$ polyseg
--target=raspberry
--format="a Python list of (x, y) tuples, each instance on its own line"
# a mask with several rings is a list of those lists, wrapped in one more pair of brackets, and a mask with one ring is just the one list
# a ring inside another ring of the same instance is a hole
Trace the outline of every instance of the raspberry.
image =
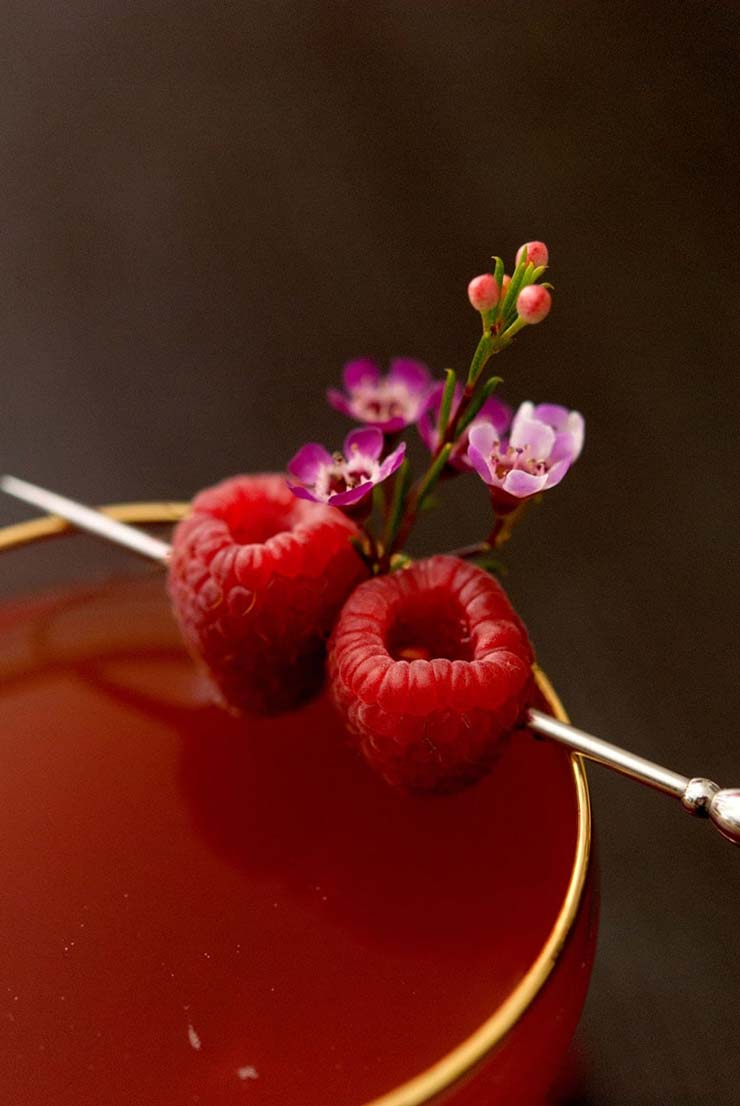
[(355, 585), (366, 576), (366, 570), (348, 541), (357, 529), (339, 510), (294, 498), (280, 475), (236, 476), (202, 492), (194, 500), (191, 514), (176, 527), (168, 582), (174, 610), (189, 649), (206, 665), (227, 706), (239, 711), (268, 714), (294, 708), (314, 694), (323, 682), (326, 641), (342, 604)]
[(452, 792), (473, 783), (488, 770), (507, 734), (521, 722), (531, 694), (533, 653), (525, 630), (499, 584), (480, 568), (450, 556), (438, 555), (397, 573), (362, 583), (347, 601), (338, 620), (329, 646), (329, 672), (333, 697), (350, 734), (367, 760), (392, 785), (406, 792)]

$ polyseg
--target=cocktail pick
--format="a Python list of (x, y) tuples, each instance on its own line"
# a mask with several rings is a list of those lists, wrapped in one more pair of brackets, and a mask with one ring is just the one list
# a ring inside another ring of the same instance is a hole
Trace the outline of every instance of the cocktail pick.
[[(721, 835), (734, 844), (740, 844), (740, 788), (722, 789), (711, 780), (701, 777), (689, 778), (534, 709), (528, 711), (527, 724), (537, 735), (554, 741), (633, 780), (679, 799), (684, 809), (690, 814), (710, 819)], [(76, 527), (123, 546), (139, 554), (163, 564), (167, 563), (171, 549), (168, 544), (135, 527), (120, 522), (99, 511), (69, 498), (9, 475), (0, 477), (0, 489), (14, 497), (64, 519)]]
[(13, 497), (35, 506), (48, 513), (57, 515), (78, 528), (120, 545), (147, 558), (166, 563), (171, 551), (170, 545), (137, 528), (120, 522), (97, 510), (11, 475), (0, 476), (0, 489)]

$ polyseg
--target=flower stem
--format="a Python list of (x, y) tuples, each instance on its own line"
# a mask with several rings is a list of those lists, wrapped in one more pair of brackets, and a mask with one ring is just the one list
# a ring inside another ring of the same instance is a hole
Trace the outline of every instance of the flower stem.
[(511, 537), (514, 528), (521, 519), (531, 500), (527, 499), (521, 501), (511, 510), (504, 513), (495, 514), (493, 526), (486, 543), (493, 551), (499, 550)]
[(445, 439), (449, 426), (450, 415), (454, 396), (456, 381), (456, 373), (451, 369), (445, 370), (446, 378), (441, 400), (438, 422), (438, 433), (440, 441)]
[(425, 500), (431, 492), (444, 467), (448, 460), (453, 448), (453, 444), (448, 442), (438, 451), (432, 464), (421, 481), (416, 496), (416, 506), (418, 512), (423, 506)]
[(491, 545), (486, 541), (482, 541), (447, 551), (446, 555), (455, 557), (465, 560), (475, 558), (491, 551)]
[(402, 521), (405, 496), (408, 484), (409, 468), (409, 460), (404, 460), (395, 477), (392, 499), (387, 513), (382, 542), (382, 554), (377, 565), (379, 571), (387, 570), (391, 556), (395, 549), (397, 535)]
[[(455, 376), (449, 370), (441, 403), (447, 417), (439, 420), (439, 442), (427, 469), (405, 500), (399, 504), (395, 493), (393, 505), (387, 516), (386, 535), (383, 552), (378, 571), (385, 571), (394, 552), (404, 544), (424, 503), (445, 466), (460, 435), (471, 419), (466, 416), (472, 404), (475, 414), (480, 408), (481, 404), (492, 392), (499, 380), (487, 390), (489, 384), (484, 385), (483, 399), (480, 404), (477, 386), (487, 363), (503, 346), (499, 337), (488, 331), (481, 338), (472, 359), (464, 391), (456, 410), (452, 414)], [(406, 482), (398, 480), (397, 487)]]
[(426, 500), (430, 494), (451, 454), (453, 445), (449, 442), (436, 451), (431, 465), (409, 494), (405, 504), (405, 509), (399, 519), (392, 541), (385, 549), (382, 564), (390, 563), (390, 558), (397, 549), (402, 548)]
[(490, 358), (509, 344), (510, 337), (497, 334), (493, 327), (487, 327), (479, 341), (469, 367), (465, 388), (456, 409), (452, 411), (456, 378), (453, 370), (448, 370), (441, 400), (438, 425), (438, 443), (426, 471), (406, 495), (406, 468), (398, 471), (392, 502), (387, 509), (381, 556), (377, 562), (377, 572), (387, 571), (393, 554), (405, 543), (420, 511), (442, 472), (459, 438), (502, 379), (497, 377), (486, 382), (480, 390), (478, 386), (485, 368)]

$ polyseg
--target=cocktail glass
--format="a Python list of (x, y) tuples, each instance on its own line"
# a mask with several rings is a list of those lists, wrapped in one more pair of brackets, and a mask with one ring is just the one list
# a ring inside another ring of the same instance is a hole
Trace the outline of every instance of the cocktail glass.
[[(183, 649), (168, 606), (162, 575), (147, 566), (110, 579), (111, 551), (50, 518), (0, 530), (0, 579), (11, 596), (0, 609), (0, 778), (3, 787), (0, 928), (1, 1099), (14, 1106), (449, 1106), (541, 1106), (555, 1077), (585, 998), (596, 929), (589, 796), (581, 759), (523, 733), (510, 739), (489, 779), (457, 797), (412, 799), (393, 794), (353, 755), (324, 697), (294, 715), (262, 721), (235, 719), (211, 704), (208, 685)], [(112, 509), (115, 516), (129, 522), (172, 522), (185, 508), (177, 505), (139, 504)], [(539, 673), (540, 706), (564, 718), (556, 693)]]

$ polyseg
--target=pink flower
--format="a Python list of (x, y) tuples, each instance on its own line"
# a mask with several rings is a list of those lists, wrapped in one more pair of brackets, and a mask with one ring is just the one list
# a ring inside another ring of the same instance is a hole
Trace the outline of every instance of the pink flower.
[(584, 419), (579, 413), (553, 404), (534, 405), (528, 401), (521, 405), (513, 420), (508, 440), (503, 440), (491, 423), (474, 423), (469, 432), (468, 461), (491, 488), (495, 507), (500, 510), (511, 510), (520, 501), (557, 485), (580, 454), (584, 438)]
[[(419, 434), (430, 453), (434, 453), (439, 445), (438, 420), (444, 386), (441, 382), (431, 391), (427, 408), (418, 423)], [(475, 423), (488, 423), (494, 426), (499, 437), (504, 434), (510, 423), (512, 414), (511, 408), (495, 396), (491, 396), (483, 405), (475, 419)], [(451, 455), (448, 464), (461, 471), (469, 471), (472, 467), (467, 456), (469, 429), (462, 434)], [(462, 387), (457, 385), (451, 410), (454, 415), (462, 396)]]
[(417, 421), (425, 409), (430, 389), (430, 376), (427, 367), (420, 362), (409, 358), (396, 358), (391, 361), (389, 373), (383, 378), (377, 365), (369, 359), (359, 359), (346, 364), (343, 371), (343, 381), (346, 394), (331, 388), (327, 393), (327, 399), (332, 406), (359, 422), (374, 426), (387, 433), (396, 432)]
[(288, 470), (298, 483), (287, 482), (296, 497), (341, 507), (348, 507), (357, 503), (369, 493), (375, 485), (382, 482), (398, 469), (405, 456), (405, 442), (401, 444), (381, 462), (380, 458), (383, 447), (383, 433), (376, 427), (353, 430), (346, 436), (342, 453), (331, 454), (320, 444), (308, 443), (297, 452), (288, 465)]

